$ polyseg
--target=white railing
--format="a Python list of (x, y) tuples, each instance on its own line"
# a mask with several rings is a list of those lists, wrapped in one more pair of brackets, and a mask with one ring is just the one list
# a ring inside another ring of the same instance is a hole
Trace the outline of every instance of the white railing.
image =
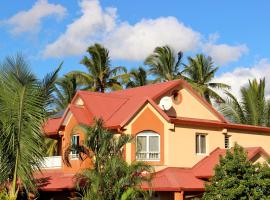
[(50, 157), (44, 157), (44, 160), (42, 164), (42, 168), (61, 168), (62, 166), (62, 157), (60, 156), (52, 156)]
[(138, 152), (136, 156), (137, 161), (138, 160), (147, 161), (159, 161), (160, 159), (160, 153), (158, 152)]

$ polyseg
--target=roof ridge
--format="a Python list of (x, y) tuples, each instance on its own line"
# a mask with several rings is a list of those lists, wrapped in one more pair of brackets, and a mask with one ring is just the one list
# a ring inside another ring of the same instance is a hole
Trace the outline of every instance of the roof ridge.
[(106, 121), (107, 122), (121, 109), (123, 105), (127, 103), (130, 99), (128, 98), (126, 98), (125, 102), (124, 102), (121, 104), (119, 106), (108, 118)]
[(106, 97), (110, 97), (123, 99), (127, 99), (127, 96), (123, 97), (123, 95), (119, 95), (110, 93), (104, 93), (98, 92), (86, 91), (80, 90), (77, 92), (82, 93), (86, 95), (92, 95)]

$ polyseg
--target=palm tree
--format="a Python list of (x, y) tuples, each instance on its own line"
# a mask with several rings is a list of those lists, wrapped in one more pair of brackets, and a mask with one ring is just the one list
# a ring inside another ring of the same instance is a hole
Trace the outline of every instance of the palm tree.
[(177, 57), (175, 55), (174, 51), (168, 46), (163, 46), (161, 47), (156, 47), (153, 53), (153, 54), (150, 55), (145, 59), (144, 64), (149, 66), (150, 67), (149, 71), (152, 75), (156, 76), (156, 82), (167, 81), (178, 79), (181, 77), (180, 67), (183, 55), (182, 51), (178, 52)]
[(188, 64), (183, 66), (185, 66), (183, 73), (185, 79), (189, 82), (194, 89), (210, 103), (211, 103), (210, 97), (211, 98), (224, 102), (222, 101), (224, 101), (220, 95), (213, 90), (216, 89), (228, 89), (231, 87), (227, 85), (228, 84), (212, 82), (213, 79), (218, 69), (218, 67), (214, 67), (213, 61), (212, 61), (211, 57), (206, 57), (206, 56), (202, 54), (198, 54), (194, 57), (196, 58), (188, 57)]
[(147, 165), (142, 162), (135, 162), (129, 165), (123, 158), (123, 147), (132, 140), (131, 136), (122, 134), (118, 137), (115, 137), (115, 134), (103, 128), (103, 120), (97, 120), (94, 126), (90, 127), (81, 125), (77, 128), (81, 129), (86, 135), (85, 145), (77, 146), (70, 146), (65, 152), (65, 163), (70, 167), (69, 159), (69, 155), (72, 150), (76, 150), (81, 153), (79, 157), (86, 158), (81, 155), (85, 155), (93, 161), (93, 168), (85, 170), (76, 175), (76, 185), (78, 190), (82, 192), (82, 199), (98, 200), (103, 199), (109, 200), (132, 199), (141, 199), (138, 197), (142, 196), (146, 197), (149, 193), (142, 190), (138, 187), (142, 182), (150, 180), (151, 176), (142, 175), (143, 172), (148, 172), (149, 174), (153, 171), (151, 166)]
[(28, 65), (22, 55), (18, 55), (15, 57), (7, 57), (1, 66), (0, 71), (0, 108), (1, 112), (0, 119), (0, 175), (0, 186), (7, 185), (9, 199), (13, 200), (17, 199), (19, 189), (18, 180), (20, 181), (21, 186), (28, 192), (35, 192), (36, 188), (33, 173), (34, 171), (39, 169), (43, 160), (44, 145), (42, 141), (44, 137), (42, 133), (41, 128), (47, 115), (47, 109), (48, 104), (51, 100), (51, 93), (53, 90), (53, 84), (57, 76), (58, 68), (54, 73), (47, 75), (43, 81), (39, 81), (36, 77), (30, 70)]
[(73, 71), (68, 74), (75, 76), (74, 77), (77, 79), (78, 83), (84, 85), (87, 89), (99, 92), (104, 92), (108, 89), (116, 90), (118, 89), (122, 89), (120, 81), (123, 78), (127, 76), (125, 67), (117, 67), (111, 68), (111, 61), (109, 56), (109, 52), (106, 48), (99, 44), (95, 44), (89, 47), (86, 51), (89, 53), (89, 57), (85, 56), (82, 60), (81, 63), (86, 66), (88, 72), (77, 71)]
[(241, 98), (239, 102), (236, 97), (231, 94), (227, 92), (228, 98), (226, 102), (220, 105), (220, 110), (224, 115), (226, 117), (233, 122), (236, 123), (255, 125), (264, 126), (269, 126), (270, 107), (270, 103), (266, 101), (265, 94), (265, 79), (260, 79), (259, 83), (255, 78), (252, 82), (249, 79), (249, 83), (247, 87), (242, 87), (240, 91), (241, 93)]
[(65, 75), (57, 80), (56, 82), (55, 93), (55, 103), (54, 101), (55, 107), (55, 112), (60, 112), (66, 109), (68, 105), (72, 100), (76, 93), (80, 88), (80, 87), (75, 77), (70, 75)]
[(130, 76), (130, 78), (126, 85), (126, 88), (132, 88), (146, 85), (150, 82), (147, 79), (147, 73), (144, 68), (140, 67), (137, 69), (132, 69), (129, 74)]

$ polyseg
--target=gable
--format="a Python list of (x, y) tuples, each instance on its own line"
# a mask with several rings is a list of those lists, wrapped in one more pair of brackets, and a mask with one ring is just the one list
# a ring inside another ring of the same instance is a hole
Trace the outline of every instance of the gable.
[[(206, 102), (192, 91), (184, 87), (177, 90), (174, 90), (166, 94), (169, 96), (173, 99), (173, 104), (171, 109), (170, 110), (166, 112), (169, 116), (174, 117), (179, 117), (192, 118), (210, 120), (214, 120), (221, 121), (219, 114)], [(178, 92), (178, 96), (175, 100), (174, 93)]]
[(259, 153), (255, 155), (251, 160), (251, 162), (255, 164), (256, 163), (262, 163), (260, 164), (265, 163), (267, 162), (267, 157)]

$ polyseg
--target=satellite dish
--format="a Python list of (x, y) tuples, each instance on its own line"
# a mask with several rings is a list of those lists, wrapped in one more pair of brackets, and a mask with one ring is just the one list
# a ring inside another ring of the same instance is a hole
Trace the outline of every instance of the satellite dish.
[(172, 101), (171, 97), (166, 96), (162, 98), (161, 99), (159, 105), (159, 106), (162, 110), (166, 110), (166, 111), (170, 109), (172, 106)]

